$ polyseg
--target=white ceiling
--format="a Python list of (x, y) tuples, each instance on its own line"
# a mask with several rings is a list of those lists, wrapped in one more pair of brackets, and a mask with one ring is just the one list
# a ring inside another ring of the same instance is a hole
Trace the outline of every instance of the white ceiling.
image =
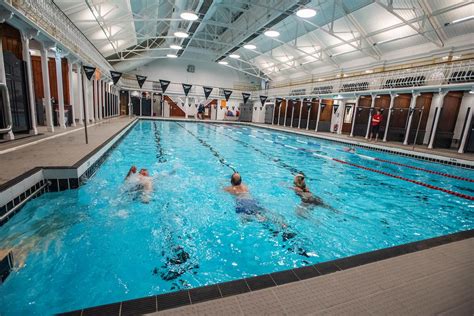
[[(169, 44), (180, 44), (184, 48), (177, 54), (184, 59), (203, 59), (207, 61), (225, 60), (231, 68), (249, 74), (278, 81), (333, 72), (338, 73), (357, 67), (368, 68), (398, 60), (407, 60), (441, 53), (474, 52), (474, 18), (454, 24), (446, 24), (457, 19), (474, 16), (474, 5), (472, 1), (459, 0), (255, 0), (56, 0), (54, 1), (114, 66), (117, 70), (128, 72), (176, 51), (169, 48)], [(317, 15), (309, 19), (299, 18), (293, 13), (302, 6), (317, 9)], [(186, 10), (198, 12), (200, 16), (196, 23), (179, 19), (179, 14)], [(268, 28), (281, 32), (279, 38), (269, 38), (261, 33)], [(187, 31), (191, 36), (187, 39), (178, 39), (172, 34), (178, 29)], [(248, 42), (257, 46), (257, 50), (247, 50), (241, 46)], [(228, 58), (230, 51), (241, 56), (238, 60)], [(472, 41), (458, 40), (469, 37)]]

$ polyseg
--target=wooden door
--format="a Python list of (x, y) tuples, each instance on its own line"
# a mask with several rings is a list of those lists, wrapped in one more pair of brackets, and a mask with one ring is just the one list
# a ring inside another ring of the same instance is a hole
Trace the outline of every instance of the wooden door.
[(9, 93), (10, 104), (13, 124), (12, 131), (15, 132), (29, 132), (30, 120), (28, 108), (28, 100), (27, 96), (25, 67), (24, 62), (16, 57), (12, 52), (5, 51), (3, 55), (5, 68), (6, 81)]
[(352, 126), (353, 116), (353, 112), (355, 108), (355, 103), (346, 103), (344, 109), (342, 126), (342, 130), (341, 130), (343, 134), (350, 134)]
[(460, 92), (450, 92), (445, 96), (442, 109), (440, 114), (438, 126), (436, 132), (434, 147), (443, 148), (451, 148), (453, 138), (454, 134), (454, 130), (459, 112), (463, 94)]

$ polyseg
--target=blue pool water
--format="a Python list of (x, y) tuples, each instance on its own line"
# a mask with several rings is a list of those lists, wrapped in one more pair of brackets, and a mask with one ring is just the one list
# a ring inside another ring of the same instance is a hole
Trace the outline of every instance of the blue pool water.
[[(473, 203), (466, 199), (328, 159), (329, 157), (393, 174), (468, 195), (474, 195), (474, 183), (374, 160), (378, 158), (412, 166), (473, 179), (473, 171), (357, 148), (357, 154), (344, 152), (341, 144), (312, 138), (254, 128), (211, 124), (140, 121), (110, 155), (92, 179), (77, 190), (46, 194), (28, 203), (22, 211), (0, 229), (0, 250), (13, 249), (16, 260), (21, 264), (0, 287), (0, 315), (50, 314), (262, 274), (329, 260), (436, 236), (474, 228)], [(233, 168), (239, 170), (255, 201), (264, 211), (264, 219), (235, 213), (236, 200), (222, 189), (228, 185)], [(148, 203), (143, 203), (141, 195), (130, 191), (123, 179), (131, 165), (150, 169), (154, 187)], [(292, 189), (292, 172), (304, 171), (310, 189), (324, 200), (327, 206), (306, 207)]]

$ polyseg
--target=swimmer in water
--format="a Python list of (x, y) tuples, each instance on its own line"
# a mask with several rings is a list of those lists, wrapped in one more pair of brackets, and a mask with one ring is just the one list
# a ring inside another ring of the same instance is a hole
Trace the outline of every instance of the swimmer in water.
[(300, 255), (305, 257), (309, 257), (313, 255), (312, 253), (307, 251), (299, 244), (300, 240), (295, 238), (298, 233), (290, 231), (288, 226), (282, 218), (279, 218), (266, 209), (259, 205), (259, 204), (250, 194), (247, 186), (242, 183), (242, 178), (238, 172), (234, 172), (231, 177), (231, 186), (226, 187), (223, 189), (236, 197), (236, 205), (235, 210), (237, 214), (240, 214), (249, 218), (256, 217), (275, 237), (281, 233), (282, 240), (287, 243), (287, 249)]
[(353, 147), (345, 147), (344, 146), (343, 151), (350, 153), (355, 153), (356, 151), (357, 150)]
[(143, 168), (136, 174), (137, 168), (134, 166), (132, 166), (126, 176), (125, 181), (131, 185), (131, 191), (136, 191), (141, 193), (141, 198), (143, 203), (148, 203), (150, 199), (150, 196), (153, 190), (153, 185), (152, 176), (151, 178), (147, 169)]
[(297, 212), (299, 216), (303, 217), (307, 217), (307, 213), (309, 209), (313, 206), (322, 206), (331, 210), (335, 212), (339, 212), (327, 204), (326, 205), (322, 199), (316, 196), (310, 191), (305, 182), (305, 178), (304, 174), (300, 173), (295, 175), (293, 183), (294, 184), (293, 189), (300, 198), (301, 200), (301, 204), (298, 208)]
[[(230, 193), (236, 197), (236, 205), (235, 209), (236, 213), (248, 216), (255, 216), (258, 220), (263, 222), (268, 220), (267, 216), (265, 216), (266, 210), (261, 206), (258, 203), (249, 193), (248, 187), (242, 183), (242, 177), (238, 172), (234, 172), (231, 177), (231, 186), (225, 187), (224, 190)], [(287, 227), (286, 223), (280, 221), (278, 224), (282, 227)]]

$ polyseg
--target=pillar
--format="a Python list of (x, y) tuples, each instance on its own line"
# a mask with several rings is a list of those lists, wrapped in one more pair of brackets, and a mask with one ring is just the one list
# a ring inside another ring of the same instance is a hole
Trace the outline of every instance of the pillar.
[(293, 127), (294, 111), (295, 107), (295, 102), (297, 101), (292, 101), (292, 110), (290, 123), (290, 127)]
[(84, 97), (83, 94), (83, 81), (82, 66), (79, 62), (77, 65), (77, 89), (78, 99), (77, 97), (78, 102), (78, 106), (77, 106), (79, 118), (79, 123), (80, 125), (84, 125), (85, 115), (83, 108)]
[(72, 72), (73, 64), (70, 58), (68, 60), (68, 71), (69, 91), (69, 97), (71, 108), (72, 126), (76, 127), (76, 121), (75, 123), (76, 118), (75, 103), (75, 94), (78, 92), (74, 90), (73, 83), (73, 70)]
[(48, 132), (54, 132), (51, 98), (50, 87), (49, 71), (48, 62), (48, 43), (42, 43), (41, 54), (41, 64), (42, 72), (43, 86), (44, 100), (43, 104), (45, 108), (46, 124)]
[(302, 110), (304, 101), (303, 100), (300, 104), (299, 118), (298, 127), (299, 128), (300, 128), (301, 122)]
[(99, 120), (102, 120), (103, 118), (102, 108), (103, 102), (103, 96), (102, 98), (103, 88), (102, 82), (101, 78), (98, 82), (98, 116)]
[(128, 94), (128, 101), (129, 117), (133, 116), (132, 115), (132, 107), (131, 96), (131, 92), (129, 89)]
[(281, 108), (281, 107), (283, 100), (280, 102), (278, 114), (278, 118), (277, 125), (280, 125), (279, 121), (280, 123)]
[(412, 95), (411, 104), (410, 104), (408, 121), (406, 129), (405, 136), (404, 140), (403, 145), (408, 145), (408, 141), (411, 128), (412, 119), (415, 107), (416, 107), (416, 101), (420, 93), (417, 93), (413, 92)]
[(274, 118), (275, 114), (276, 100), (273, 105), (272, 116), (271, 125), (274, 125)]
[(352, 123), (350, 137), (353, 137), (355, 125), (356, 116), (357, 114), (358, 108), (360, 97), (360, 95), (357, 95), (356, 98), (356, 102), (354, 108), (354, 110), (352, 114), (353, 115), (352, 119)]
[(339, 115), (339, 117), (337, 119), (338, 128), (337, 129), (337, 134), (342, 134), (342, 129), (344, 122), (344, 118), (346, 102), (345, 100), (340, 100), (341, 104), (340, 104), (337, 112)]
[[(29, 103), (30, 121), (31, 126), (30, 127), (30, 134), (34, 135), (38, 135), (37, 126), (36, 110), (35, 101), (35, 97), (33, 85), (33, 78), (31, 63), (31, 58), (29, 50), (29, 46), (30, 40), (33, 35), (31, 30), (23, 31), (22, 29), (21, 33), (22, 49), (23, 60), (25, 61), (26, 65), (26, 72), (28, 92), (29, 97), (28, 99)], [(37, 34), (37, 30), (33, 32)]]
[(438, 127), (439, 119), (444, 102), (444, 97), (446, 96), (447, 92), (440, 92), (434, 96), (432, 102), (436, 110), (436, 114), (435, 114), (433, 126), (430, 134), (430, 138), (428, 146), (429, 150), (433, 148), (436, 135), (437, 127)]
[(143, 95), (142, 91), (138, 92), (141, 94), (139, 94), (140, 98), (139, 109), (140, 110), (139, 113), (141, 117), (142, 115), (142, 101)]
[(318, 127), (320, 119), (321, 109), (321, 103), (322, 99), (319, 99), (318, 102), (318, 108), (317, 119), (315, 128), (315, 132), (319, 131), (318, 130)]
[(55, 56), (56, 72), (57, 83), (58, 97), (58, 103), (59, 117), (58, 121), (60, 129), (61, 128), (66, 128), (65, 119), (64, 100), (62, 69), (61, 55), (57, 52)]
[(94, 85), (94, 89), (95, 91), (94, 98), (94, 118), (97, 122), (99, 119), (99, 80), (95, 80), (93, 81)]
[(390, 122), (393, 110), (395, 98), (399, 95), (391, 93), (390, 96), (390, 103), (389, 107), (387, 120), (384, 133), (383, 142), (387, 142), (387, 138), (389, 127)]
[(287, 99), (285, 108), (284, 121), (284, 125), (282, 126), (286, 127), (286, 122), (287, 110), (289, 102), (290, 102), (292, 101), (288, 100)]
[(373, 110), (375, 106), (376, 94), (372, 94), (371, 97), (371, 107), (369, 112), (369, 116), (367, 126), (366, 134), (365, 139), (368, 139), (369, 137), (371, 123), (371, 119), (373, 114)]
[(84, 74), (82, 74), (83, 95), (83, 102), (85, 111), (84, 114), (84, 119), (88, 124), (90, 120), (90, 107), (89, 102), (90, 104), (89, 93), (89, 88), (87, 76)]
[(309, 130), (310, 116), (310, 112), (312, 107), (312, 99), (310, 105), (311, 103), (311, 106), (310, 107), (306, 106), (308, 112), (307, 115), (307, 121), (306, 130)]

